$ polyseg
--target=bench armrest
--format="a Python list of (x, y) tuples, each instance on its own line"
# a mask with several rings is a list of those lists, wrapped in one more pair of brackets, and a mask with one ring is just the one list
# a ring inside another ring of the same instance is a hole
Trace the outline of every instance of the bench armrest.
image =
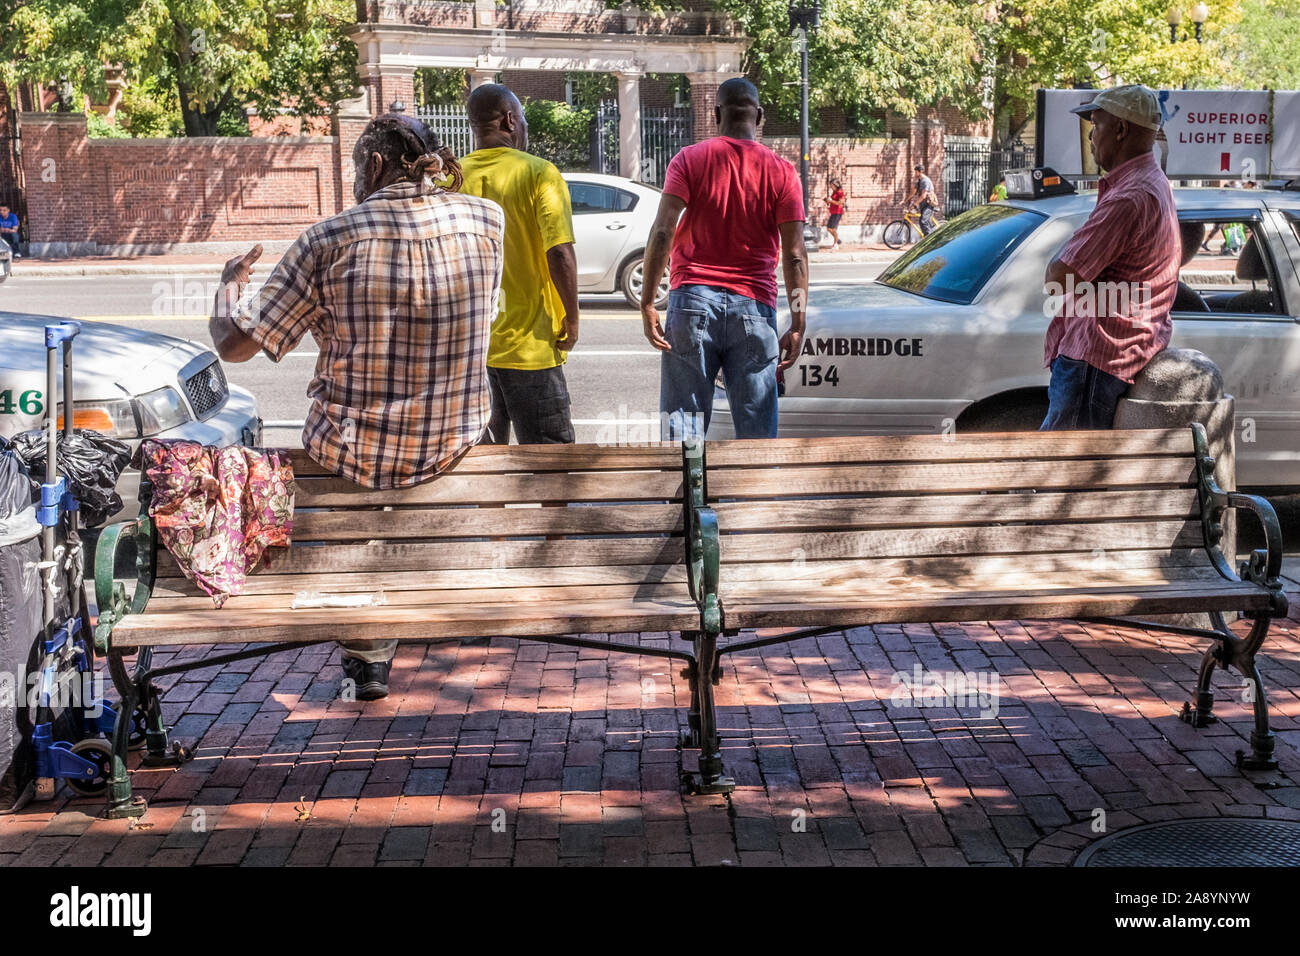
[[(1221, 490), (1214, 476), (1214, 458), (1210, 455), (1204, 425), (1193, 423), (1192, 428), (1197, 459), (1198, 489), (1205, 546), (1215, 566), (1224, 577), (1252, 582), (1274, 594), (1274, 611), (1283, 617), (1287, 612), (1287, 602), (1280, 579), (1283, 553), (1283, 542), (1280, 523), (1273, 506), (1265, 499), (1258, 496)], [(1256, 515), (1264, 532), (1266, 548), (1254, 550), (1249, 559), (1240, 563), (1237, 574), (1233, 574), (1230, 561), (1222, 552), (1220, 545), (1223, 535), (1223, 514), (1230, 509), (1250, 510)]]
[[(143, 613), (150, 598), (155, 578), (155, 554), (157, 542), (153, 520), (143, 515), (135, 520), (114, 524), (104, 529), (96, 545), (94, 565), (95, 575), (95, 592), (98, 615), (94, 639), (97, 652), (106, 654), (112, 629), (125, 615)], [(124, 538), (133, 539), (136, 549), (136, 585), (129, 598), (124, 586), (115, 580), (114, 573), (120, 545)]]
[(706, 505), (707, 486), (703, 439), (683, 442), (683, 518), (685, 557), (690, 594), (701, 611), (701, 629), (715, 635), (723, 631), (723, 610), (718, 592), (720, 575), (720, 537), (716, 513)]

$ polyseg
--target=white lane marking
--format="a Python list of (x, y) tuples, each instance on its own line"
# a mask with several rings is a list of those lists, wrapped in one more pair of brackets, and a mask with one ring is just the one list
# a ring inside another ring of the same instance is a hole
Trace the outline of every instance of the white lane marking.
[(660, 419), (656, 418), (640, 419), (626, 419), (604, 418), (602, 419), (572, 419), (572, 424), (586, 426), (619, 425), (645, 425), (660, 424)]
[(648, 345), (645, 349), (627, 350), (619, 350), (615, 349), (607, 350), (588, 350), (580, 348), (570, 353), (570, 358), (585, 356), (595, 356), (599, 357), (614, 356), (648, 356), (657, 354), (656, 350)]

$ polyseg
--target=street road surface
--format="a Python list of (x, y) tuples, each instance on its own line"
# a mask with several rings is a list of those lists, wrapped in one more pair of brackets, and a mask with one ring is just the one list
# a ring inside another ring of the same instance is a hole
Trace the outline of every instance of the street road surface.
[[(571, 397), (577, 442), (612, 441), (616, 434), (623, 442), (658, 439), (659, 356), (643, 338), (639, 313), (618, 296), (584, 296), (580, 302), (582, 318), (578, 348), (571, 353), (565, 372)], [(215, 267), (206, 273), (182, 276), (11, 277), (0, 288), (0, 310), (47, 314), (84, 320), (114, 322), (190, 339), (211, 347), (207, 324), (219, 269)], [(225, 363), (228, 380), (249, 390), (256, 396), (261, 414), (266, 423), (265, 444), (283, 447), (301, 446), (301, 423), (307, 411), (306, 391), (316, 360), (316, 344), (308, 337), (277, 365), (261, 355), (243, 364)], [(811, 298), (820, 283), (869, 282), (885, 267), (878, 263), (813, 264)]]

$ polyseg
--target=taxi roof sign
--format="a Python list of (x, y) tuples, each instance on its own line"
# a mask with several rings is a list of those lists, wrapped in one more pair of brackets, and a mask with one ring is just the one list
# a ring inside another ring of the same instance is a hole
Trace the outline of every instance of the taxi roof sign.
[(1076, 192), (1074, 185), (1049, 166), (1006, 170), (1005, 175), (1008, 198), (1029, 199), (1037, 199), (1052, 196), (1072, 194)]

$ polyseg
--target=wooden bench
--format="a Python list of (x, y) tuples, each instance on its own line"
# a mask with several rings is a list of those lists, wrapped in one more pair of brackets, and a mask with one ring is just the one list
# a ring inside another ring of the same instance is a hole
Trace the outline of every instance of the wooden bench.
[[(1041, 618), (1103, 619), (1181, 612), (1210, 612), (1214, 629), (1143, 625), (1212, 639), (1186, 719), (1201, 727), (1213, 720), (1210, 678), (1215, 667), (1234, 667), (1256, 685), (1251, 755), (1239, 760), (1249, 770), (1275, 766), (1266, 700), (1254, 659), (1273, 617), (1285, 615), (1279, 524), (1266, 500), (1218, 490), (1201, 428), (1175, 430), (770, 440), (622, 449), (581, 446), (478, 447), (441, 478), (411, 490), (374, 493), (327, 475), (299, 453), (293, 458), (298, 486), (293, 546), (218, 612), (157, 547), (147, 518), (105, 531), (96, 559), (100, 620), (96, 636), (122, 698), (109, 791), (110, 814), (135, 814), (124, 757), (133, 736), (147, 741), (149, 761), (170, 758), (154, 677), (330, 639), (389, 638), (420, 640), (505, 636), (680, 659), (692, 692), (685, 746), (701, 749), (699, 771), (685, 781), (696, 792), (727, 792), (712, 687), (720, 680), (722, 655), (869, 624)], [(1247, 508), (1258, 515), (1268, 543), (1235, 573), (1218, 548), (1227, 508)], [(154, 646), (253, 642), (266, 645), (195, 662), (151, 668)], [(103, 572), (124, 535), (139, 540), (140, 571), (133, 603)], [(382, 588), (389, 603), (378, 607), (293, 610), (296, 592), (368, 593)], [(590, 640), (577, 634), (676, 630), (693, 645), (690, 652)], [(1247, 638), (1232, 636), (1222, 615), (1233, 610), (1255, 618)], [(797, 628), (722, 645), (719, 639), (757, 628)], [(133, 673), (123, 656), (138, 651)]]
[[(106, 529), (96, 548), (96, 593), (100, 615), (95, 637), (122, 699), (108, 791), (111, 815), (143, 813), (143, 802), (132, 800), (125, 762), (128, 745), (147, 742), (147, 763), (176, 762), (186, 754), (169, 741), (153, 677), (331, 640), (389, 639), (420, 641), (501, 635), (622, 651), (692, 662), (690, 652), (593, 640), (580, 635), (653, 631), (694, 633), (710, 615), (692, 596), (693, 570), (703, 568), (703, 546), (692, 564), (686, 555), (683, 449), (674, 443), (638, 448), (582, 446), (477, 446), (439, 478), (411, 489), (372, 491), (326, 473), (300, 451), (289, 453), (296, 484), (293, 545), (270, 552), (270, 566), (250, 575), (243, 594), (229, 598), (219, 611), (158, 543), (148, 516)], [(152, 648), (198, 644), (262, 644), (199, 661), (152, 667)], [(139, 565), (134, 595), (110, 579), (116, 552), (128, 539), (135, 539)], [(375, 606), (292, 608), (296, 595), (374, 597), (382, 590), (384, 603)], [(134, 652), (137, 658), (130, 673), (123, 657)]]

